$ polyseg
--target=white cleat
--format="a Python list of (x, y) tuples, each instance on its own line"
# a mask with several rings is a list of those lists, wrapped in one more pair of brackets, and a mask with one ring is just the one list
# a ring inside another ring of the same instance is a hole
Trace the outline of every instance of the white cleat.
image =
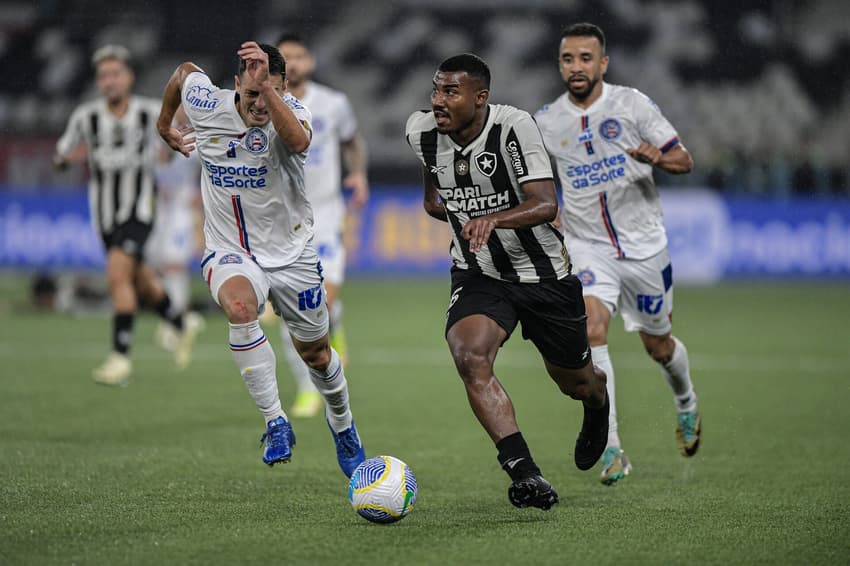
[(203, 318), (199, 313), (193, 312), (187, 312), (184, 318), (184, 326), (183, 331), (179, 336), (179, 341), (175, 353), (175, 361), (178, 369), (185, 369), (191, 361), (196, 338), (205, 328), (205, 322)]
[(93, 377), (96, 382), (101, 384), (115, 386), (127, 386), (132, 369), (132, 364), (127, 355), (116, 352), (112, 352), (107, 358), (104, 363), (93, 371)]
[(156, 344), (164, 350), (172, 353), (176, 352), (179, 345), (180, 335), (173, 325), (164, 320), (160, 320), (156, 329), (154, 337)]

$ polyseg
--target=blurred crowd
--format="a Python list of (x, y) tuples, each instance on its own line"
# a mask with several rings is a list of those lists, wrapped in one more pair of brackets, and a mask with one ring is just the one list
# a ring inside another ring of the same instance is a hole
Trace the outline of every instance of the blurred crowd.
[(419, 171), (402, 142), (404, 122), (412, 109), (428, 106), (432, 74), (440, 59), (469, 50), (487, 59), (493, 72), (492, 102), (512, 104), (532, 112), (563, 92), (555, 61), (560, 29), (567, 23), (585, 20), (601, 25), (609, 38), (609, 82), (634, 86), (649, 95), (676, 126), (696, 161), (694, 173), (686, 177), (658, 177), (659, 184), (711, 187), (731, 194), (849, 196), (850, 188), (850, 72), (845, 62), (850, 56), (850, 3), (839, 0), (720, 1), (604, 0), (593, 4), (576, 0), (395, 0), (386, 2), (322, 0), (246, 0), (238, 3), (150, 0), (126, 0), (120, 10), (103, 10), (103, 3), (91, 0), (11, 0), (0, 4), (0, 64), (4, 78), (0, 88), (0, 187), (82, 190), (84, 171), (55, 172), (48, 166), (54, 144), (75, 104), (94, 95), (89, 54), (104, 43), (122, 43), (134, 53), (138, 93), (159, 96), (171, 70), (182, 60), (196, 60), (219, 84), (230, 85), (235, 70), (222, 63), (234, 58), (237, 45), (248, 37), (272, 43), (283, 30), (296, 31), (307, 39), (318, 59), (317, 79), (347, 92), (353, 103), (371, 154), (371, 177), (374, 183), (418, 183)]

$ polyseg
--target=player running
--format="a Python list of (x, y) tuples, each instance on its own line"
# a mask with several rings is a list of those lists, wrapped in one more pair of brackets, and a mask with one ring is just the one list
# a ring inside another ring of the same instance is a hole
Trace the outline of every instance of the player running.
[[(157, 128), (170, 147), (186, 156), (197, 147), (202, 166), (205, 251), (201, 269), (211, 293), (228, 318), (230, 349), (248, 390), (262, 414), (266, 428), (263, 461), (269, 465), (290, 460), (296, 437), (283, 409), (278, 392), (275, 355), (257, 319), (269, 298), (275, 311), (286, 321), (296, 346), (326, 404), (326, 417), (335, 441), (339, 465), (347, 477), (366, 457), (351, 415), (347, 385), (340, 359), (328, 342), (328, 316), (319, 260), (312, 246), (313, 214), (305, 192), (303, 168), (311, 137), (310, 112), (285, 89), (285, 62), (275, 47), (246, 41), (237, 52), (240, 62), (234, 90), (219, 89), (201, 69), (189, 61), (178, 66), (166, 86)], [(181, 101), (195, 132), (171, 127), (173, 116)]]
[(563, 193), (562, 224), (571, 260), (582, 283), (588, 319), (587, 327), (594, 360), (608, 375), (607, 387), (611, 406), (608, 443), (603, 457), (602, 482), (609, 485), (630, 474), (632, 466), (621, 447), (616, 416), (614, 371), (608, 352), (607, 337), (610, 318), (621, 311), (627, 331), (638, 331), (647, 353), (658, 363), (673, 392), (678, 413), (676, 434), (681, 454), (692, 457), (700, 443), (701, 421), (689, 371), (688, 353), (682, 341), (672, 336), (673, 280), (659, 196), (652, 176), (653, 166), (674, 174), (689, 173), (694, 163), (675, 130), (651, 100), (635, 89), (603, 82), (608, 63), (603, 30), (592, 24), (573, 24), (563, 31), (559, 51), (559, 65), (567, 92), (538, 112), (535, 117), (560, 178)]
[(557, 199), (551, 168), (539, 132), (528, 113), (509, 106), (488, 104), (490, 72), (485, 62), (473, 54), (462, 54), (443, 61), (434, 76), (430, 111), (411, 114), (406, 127), (407, 140), (422, 163), (425, 212), (452, 225), (451, 295), (446, 322), (446, 338), (472, 410), (496, 446), (499, 463), (512, 480), (507, 496), (515, 507), (536, 507), (547, 510), (558, 501), (558, 496), (533, 459), (517, 423), (512, 402), (493, 372), (497, 352), (521, 321), (523, 338), (531, 340), (542, 355), (547, 372), (563, 393), (583, 402), (584, 420), (575, 446), (574, 461), (579, 470), (591, 469), (603, 452), (607, 436), (608, 410), (604, 373), (591, 363), (580, 284), (570, 269), (560, 233), (548, 223), (557, 215)]
[(161, 144), (153, 123), (160, 107), (156, 100), (130, 94), (134, 79), (128, 49), (118, 45), (107, 45), (98, 49), (92, 56), (100, 98), (82, 104), (72, 113), (65, 131), (57, 143), (54, 164), (63, 168), (72, 161), (76, 151), (84, 144), (87, 150), (90, 175), (88, 192), (92, 223), (102, 239), (106, 253), (106, 269), (113, 315), (113, 351), (92, 374), (96, 382), (108, 385), (126, 385), (133, 370), (129, 354), (132, 344), (134, 322), (140, 296), (145, 299), (179, 336), (175, 351), (176, 366), (183, 369), (190, 362), (195, 338), (202, 326), (194, 319), (184, 319), (184, 307), (175, 305), (148, 264), (145, 246), (151, 232), (154, 217), (156, 190), (154, 170)]
[[(278, 39), (277, 46), (286, 61), (288, 90), (310, 110), (312, 115), (312, 137), (310, 150), (304, 169), (306, 189), (314, 212), (314, 246), (322, 262), (327, 304), (330, 316), (330, 341), (345, 363), (347, 350), (342, 318), (342, 302), (339, 295), (344, 279), (346, 255), (343, 243), (343, 230), (346, 208), (342, 190), (344, 186), (352, 191), (350, 203), (353, 209), (359, 209), (368, 202), (367, 153), (365, 143), (358, 133), (356, 118), (346, 94), (308, 79), (316, 65), (312, 54), (300, 36), (288, 32)], [(294, 349), (286, 325), (281, 323), (281, 333), (284, 351), (296, 381), (297, 391), (291, 411), (295, 417), (313, 416), (321, 407), (321, 399), (311, 381), (306, 367)], [(341, 164), (345, 165), (347, 175), (341, 184)]]

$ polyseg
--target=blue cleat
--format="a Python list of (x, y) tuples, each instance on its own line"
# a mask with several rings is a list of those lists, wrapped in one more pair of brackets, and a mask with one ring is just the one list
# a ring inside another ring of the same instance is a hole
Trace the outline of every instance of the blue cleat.
[(286, 463), (290, 461), (292, 453), (292, 448), (296, 443), (295, 435), (289, 422), (282, 417), (278, 417), (268, 422), (267, 429), (261, 438), (261, 443), (266, 441), (266, 445), (263, 456), (263, 462), (271, 466), (278, 462), (282, 463)]
[(353, 421), (351, 427), (339, 433), (335, 432), (329, 423), (336, 447), (337, 456), (340, 467), (345, 475), (350, 478), (354, 471), (365, 459), (365, 452)]

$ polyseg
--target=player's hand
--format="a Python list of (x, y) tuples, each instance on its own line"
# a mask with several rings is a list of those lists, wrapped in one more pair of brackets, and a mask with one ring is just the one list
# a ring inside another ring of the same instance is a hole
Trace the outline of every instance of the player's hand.
[(662, 153), (659, 148), (647, 143), (642, 143), (635, 149), (628, 149), (626, 150), (629, 155), (636, 160), (642, 163), (646, 163), (654, 166), (658, 164), (662, 156)]
[(560, 230), (561, 226), (561, 218), (562, 210), (559, 206), (555, 217), (553, 221), (549, 223), (555, 228), (559, 230)]
[(350, 205), (353, 209), (358, 210), (362, 208), (368, 202), (369, 196), (369, 187), (367, 178), (365, 173), (350, 173), (343, 181), (343, 185), (352, 189), (352, 196), (350, 200)]
[(469, 241), (470, 251), (476, 254), (486, 244), (492, 232), (496, 227), (496, 222), (487, 216), (470, 219), (461, 230), (461, 235)]
[(195, 148), (196, 137), (192, 135), (195, 131), (193, 127), (187, 125), (181, 128), (171, 127), (166, 130), (160, 130), (160, 135), (169, 147), (173, 150), (180, 153), (188, 158), (190, 154)]
[(57, 154), (53, 156), (52, 160), (52, 164), (55, 169), (59, 171), (63, 171), (68, 168), (69, 164), (67, 160)]
[(241, 48), (237, 51), (237, 55), (241, 58), (246, 61), (246, 72), (251, 78), (259, 84), (265, 83), (269, 76), (269, 71), (268, 54), (260, 48), (256, 42), (252, 41), (241, 43)]

